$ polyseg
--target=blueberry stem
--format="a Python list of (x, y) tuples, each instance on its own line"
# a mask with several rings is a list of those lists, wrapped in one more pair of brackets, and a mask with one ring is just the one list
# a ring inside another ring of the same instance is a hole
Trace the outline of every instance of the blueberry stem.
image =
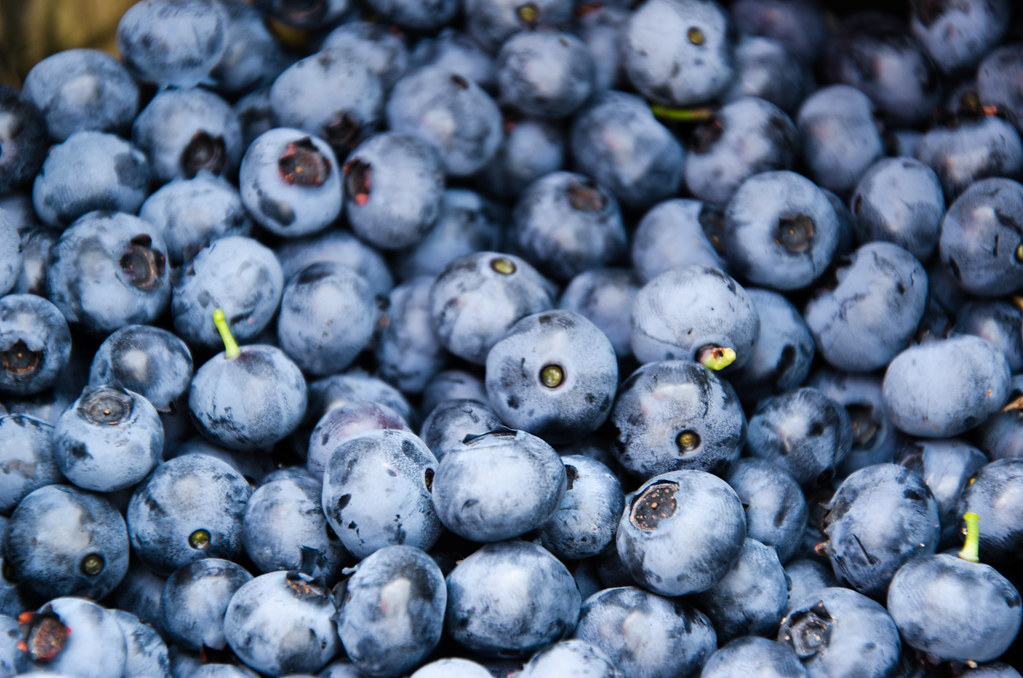
[(715, 371), (721, 370), (733, 363), (736, 358), (736, 354), (733, 348), (712, 346), (701, 349), (697, 356), (697, 361), (708, 369)]
[(714, 111), (708, 107), (704, 107), (688, 109), (672, 108), (655, 104), (651, 104), (650, 108), (656, 118), (682, 122), (704, 122), (712, 119), (714, 115)]
[(236, 357), (240, 354), (240, 349), (230, 330), (223, 311), (217, 308), (213, 313), (213, 321), (220, 334), (225, 347), (225, 358), (232, 359)]
[(959, 558), (975, 563), (979, 562), (979, 515), (973, 512), (966, 512), (963, 517), (966, 524), (966, 534), (963, 548), (958, 554)]

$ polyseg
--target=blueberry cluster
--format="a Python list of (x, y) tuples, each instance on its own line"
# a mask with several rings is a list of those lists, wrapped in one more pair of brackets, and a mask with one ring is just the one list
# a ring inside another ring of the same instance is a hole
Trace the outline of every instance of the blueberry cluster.
[(0, 673), (72, 678), (747, 678), (1020, 678), (1023, 565), (1023, 16), (1014, 0), (914, 0), (901, 4), (793, 0), (138, 0), (117, 25), (117, 57), (92, 49), (67, 49), (35, 64), (19, 89), (0, 85)]

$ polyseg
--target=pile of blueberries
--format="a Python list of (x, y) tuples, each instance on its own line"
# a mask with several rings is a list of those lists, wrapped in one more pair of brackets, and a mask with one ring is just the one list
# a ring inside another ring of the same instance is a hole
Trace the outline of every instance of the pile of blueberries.
[(118, 57), (87, 48), (59, 52), (37, 63), (18, 88), (0, 86), (0, 673), (77, 678), (699, 678), (1020, 678), (1023, 563), (1023, 40), (1015, 0), (917, 0), (843, 11), (814, 0), (139, 0), (117, 24)]

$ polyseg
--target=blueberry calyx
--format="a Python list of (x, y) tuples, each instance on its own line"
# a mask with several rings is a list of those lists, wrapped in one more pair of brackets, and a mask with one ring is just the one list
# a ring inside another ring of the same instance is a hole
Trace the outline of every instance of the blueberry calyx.
[(648, 487), (633, 500), (630, 510), (630, 521), (636, 527), (645, 531), (654, 531), (661, 521), (674, 515), (677, 509), (677, 503), (674, 496), (679, 488), (677, 483), (666, 481), (662, 481), (653, 484)]
[(567, 200), (573, 209), (582, 212), (599, 212), (607, 206), (608, 201), (607, 197), (601, 189), (591, 182), (572, 181), (566, 189)]
[(708, 153), (722, 136), (724, 132), (724, 126), (719, 119), (715, 118), (697, 127), (694, 133), (694, 138), (693, 149), (696, 153), (703, 154)]
[(95, 553), (90, 553), (83, 557), (80, 563), (80, 571), (87, 576), (95, 576), (101, 573), (105, 567), (105, 560), (102, 555)]
[(540, 12), (538, 7), (535, 3), (529, 2), (521, 5), (516, 8), (516, 14), (519, 20), (528, 27), (532, 28), (538, 24), (540, 17)]
[(24, 612), (18, 617), (20, 638), (17, 644), (19, 650), (28, 653), (33, 661), (49, 662), (56, 658), (64, 648), (70, 630), (48, 606), (44, 606), (39, 612)]
[(873, 408), (870, 404), (851, 403), (845, 406), (850, 419), (855, 445), (862, 447), (867, 447), (871, 446), (877, 435), (879, 428), (874, 418)]
[(830, 638), (830, 626), (834, 619), (827, 610), (822, 600), (809, 609), (795, 612), (782, 622), (782, 639), (790, 644), (800, 659), (812, 657), (823, 648), (827, 646)]
[(346, 162), (343, 168), (346, 184), (346, 188), (356, 205), (360, 207), (365, 206), (369, 201), (371, 189), (372, 168), (370, 164), (358, 159), (354, 159)]
[(300, 600), (311, 600), (324, 599), (328, 597), (327, 591), (312, 578), (300, 572), (294, 571), (289, 571), (285, 576), (285, 581), (288, 586)]
[(713, 346), (705, 346), (698, 350), (696, 356), (696, 361), (708, 369), (715, 371), (719, 371), (732, 364), (735, 360), (737, 356), (735, 350), (729, 347)]
[(199, 172), (205, 170), (217, 175), (223, 172), (228, 160), (225, 141), (222, 135), (214, 136), (200, 129), (193, 137), (183, 150), (181, 157), (181, 163), (185, 176), (190, 179), (195, 177)]
[(207, 548), (211, 542), (211, 536), (209, 531), (204, 529), (199, 529), (194, 531), (189, 535), (188, 540), (189, 546), (197, 550), (203, 550)]
[(510, 275), (516, 272), (516, 266), (514, 262), (507, 258), (503, 257), (496, 257), (490, 261), (490, 265), (491, 269), (500, 274), (505, 275)]
[(16, 378), (23, 378), (34, 374), (42, 363), (42, 352), (32, 351), (21, 339), (8, 349), (0, 352), (0, 357), (8, 374)]
[(129, 240), (129, 245), (119, 260), (119, 265), (133, 287), (145, 291), (153, 290), (159, 287), (166, 269), (166, 259), (163, 253), (152, 248), (152, 240), (150, 236), (141, 234)]
[(308, 136), (287, 145), (284, 151), (278, 159), (278, 170), (286, 183), (305, 187), (319, 187), (327, 180), (331, 171), (331, 162), (313, 143)]
[(547, 388), (554, 389), (560, 386), (564, 383), (565, 376), (565, 372), (563, 367), (555, 363), (548, 363), (541, 368), (539, 376), (541, 383)]
[(1020, 243), (1014, 251), (1014, 257), (1017, 262), (1023, 263), (1023, 243)]
[(346, 156), (357, 144), (362, 132), (362, 125), (356, 118), (347, 111), (338, 111), (323, 127), (323, 138), (335, 151), (338, 157)]
[(701, 438), (695, 431), (687, 429), (679, 433), (676, 437), (676, 443), (679, 450), (684, 454), (690, 453), (698, 449), (701, 443)]
[(703, 45), (706, 39), (704, 32), (698, 26), (691, 26), (687, 32), (687, 39), (692, 45), (699, 46)]
[(78, 406), (78, 411), (81, 416), (92, 423), (102, 425), (116, 425), (122, 422), (130, 416), (133, 410), (134, 399), (124, 391), (108, 387), (100, 387), (83, 396)]
[(778, 220), (775, 238), (775, 242), (791, 254), (798, 254), (806, 251), (812, 242), (815, 234), (815, 225), (813, 220), (810, 216), (803, 214), (797, 214), (782, 217)]

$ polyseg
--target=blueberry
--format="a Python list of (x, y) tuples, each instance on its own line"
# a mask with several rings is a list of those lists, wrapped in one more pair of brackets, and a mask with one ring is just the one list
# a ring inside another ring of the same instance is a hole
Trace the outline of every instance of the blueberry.
[(1009, 396), (1009, 402), (997, 413), (993, 415), (976, 429), (974, 441), (990, 460), (1023, 456), (1020, 446), (1023, 442), (1023, 438), (1017, 434), (1023, 422), (1020, 412), (1020, 398), (1023, 394), (1023, 376), (1014, 375)]
[[(393, 409), (383, 403), (368, 401), (352, 401), (335, 406), (324, 414), (315, 425), (309, 438), (306, 456), (306, 468), (316, 479), (321, 480), (332, 455), (339, 444), (346, 439), (364, 432), (381, 429), (397, 429), (412, 433), (404, 418)], [(277, 569), (298, 569), (294, 567)]]
[(1023, 50), (1019, 44), (1008, 44), (991, 50), (979, 65), (977, 71), (977, 91), (983, 103), (997, 106), (1019, 129), (1023, 124), (1023, 97), (1019, 91), (1013, 89), (1012, 84), (1020, 74), (1020, 70), (1023, 65)]
[(108, 336), (95, 352), (90, 368), (89, 381), (90, 386), (108, 385), (127, 389), (141, 395), (160, 412), (172, 412), (177, 408), (179, 400), (187, 391), (193, 375), (193, 363), (191, 354), (186, 344), (174, 334), (161, 328), (145, 325), (128, 325), (117, 330)]
[(207, 557), (237, 559), (242, 553), (242, 521), (252, 488), (240, 473), (228, 463), (204, 454), (187, 454), (164, 461), (135, 489), (125, 514), (133, 552), (148, 566), (158, 573), (169, 574), (182, 565)]
[(306, 575), (291, 571), (277, 571), (258, 576), (241, 586), (231, 598), (224, 619), (225, 636), (231, 648), (247, 665), (260, 672), (273, 675), (317, 672), (331, 660), (340, 648), (334, 617), (335, 606), (328, 592)]
[(90, 212), (77, 220), (65, 230), (51, 249), (47, 283), (49, 299), (59, 308), (70, 324), (79, 326), (93, 333), (104, 335), (129, 324), (148, 323), (158, 318), (167, 306), (171, 293), (166, 247), (157, 229), (137, 217), (125, 213)]
[(573, 18), (574, 3), (570, 0), (540, 0), (524, 3), (519, 0), (464, 0), (465, 29), (477, 43), (490, 52), (497, 52), (500, 46), (513, 34), (519, 31), (538, 28), (556, 28), (566, 26)]
[(415, 43), (409, 56), (409, 64), (412, 69), (429, 65), (437, 65), (475, 82), (490, 93), (496, 90), (496, 69), (493, 58), (471, 37), (465, 32), (452, 26), (444, 27), (436, 36), (422, 36)]
[(621, 360), (631, 355), (631, 319), (632, 305), (640, 284), (632, 270), (624, 268), (591, 268), (573, 277), (565, 287), (558, 302), (559, 308), (576, 313), (586, 318), (599, 328), (611, 343), (616, 356)]
[(628, 6), (611, 3), (603, 3), (599, 5), (585, 5), (578, 8), (575, 29), (577, 34), (585, 44), (593, 63), (593, 92), (597, 93), (613, 89), (621, 89), (624, 84), (624, 77), (621, 61), (621, 38), (630, 14)]
[(967, 334), (979, 336), (996, 345), (1006, 357), (1011, 371), (1017, 374), (1023, 367), (1023, 311), (1008, 301), (989, 300), (965, 303), (956, 313), (955, 324), (950, 331), (950, 335)]
[(43, 486), (57, 484), (62, 481), (62, 474), (54, 456), (53, 427), (48, 423), (30, 416), (19, 414), (2, 414), (0, 418), (0, 501), (0, 511), (9, 514), (27, 494)]
[(592, 177), (611, 192), (628, 208), (644, 208), (675, 196), (682, 183), (685, 152), (678, 140), (654, 117), (645, 101), (634, 94), (609, 90), (597, 96), (576, 115), (570, 130), (570, 148), (576, 170)]
[(554, 31), (536, 32), (525, 31), (514, 34), (503, 43), (497, 57), (497, 77), (501, 99), (525, 114), (545, 118), (563, 118), (572, 114), (590, 95), (593, 84), (593, 60), (584, 42), (573, 34)]
[(331, 455), (323, 475), (322, 507), (328, 522), (347, 550), (360, 559), (387, 545), (405, 544), (425, 549), (431, 548), (441, 533), (441, 525), (430, 494), (438, 462), (420, 438), (406, 431), (389, 429), (370, 431), (341, 440)]
[(388, 89), (408, 70), (410, 58), (408, 46), (402, 35), (383, 23), (363, 20), (352, 20), (338, 25), (325, 36), (320, 46), (320, 50), (339, 50), (348, 53), (351, 59), (358, 60), (379, 78), (384, 89)]
[(396, 412), (407, 422), (416, 423), (416, 414), (403, 393), (386, 382), (359, 369), (350, 369), (349, 371), (320, 379), (309, 384), (307, 414), (304, 421), (311, 428), (328, 411), (344, 403), (366, 402), (383, 404)]
[(797, 482), (779, 466), (760, 459), (746, 458), (737, 461), (725, 479), (736, 493), (742, 503), (745, 513), (747, 537), (774, 548), (781, 563), (785, 564), (797, 553), (807, 524), (808, 512), (807, 501)]
[(120, 678), (126, 669), (127, 652), (124, 634), (113, 613), (84, 598), (64, 596), (54, 598), (35, 611), (29, 611), (19, 621), (19, 633), (25, 649), (19, 652), (16, 661), (18, 673), (46, 673), (52, 670), (52, 676), (75, 674), (89, 678)]
[(657, 204), (644, 214), (631, 238), (631, 264), (641, 283), (645, 283), (672, 268), (693, 264), (727, 270), (727, 265), (715, 248), (704, 229), (703, 223), (720, 219), (721, 215), (715, 207), (698, 200), (674, 198)]
[(420, 665), (440, 642), (447, 599), (447, 590), (443, 574), (433, 559), (421, 550), (411, 546), (395, 545), (382, 548), (363, 559), (344, 583), (344, 594), (338, 609), (338, 634), (348, 656), (361, 671), (376, 676), (398, 676)]
[(32, 100), (44, 115), (49, 136), (60, 143), (75, 132), (85, 130), (120, 133), (128, 130), (139, 108), (139, 88), (124, 66), (109, 54), (93, 49), (69, 49), (55, 53), (37, 62), (25, 77), (22, 93)]
[(412, 678), (492, 678), (492, 674), (488, 670), (478, 663), (464, 658), (442, 658), (424, 664), (409, 677)]
[(137, 616), (121, 609), (108, 609), (119, 625), (124, 636), (126, 650), (125, 675), (141, 675), (164, 676), (169, 675), (169, 665), (168, 648), (160, 634), (150, 625), (141, 621)]
[(227, 646), (224, 631), (224, 618), (230, 599), (241, 586), (253, 578), (251, 574), (234, 562), (218, 558), (207, 558), (186, 564), (175, 570), (167, 579), (163, 588), (160, 605), (165, 633), (178, 645), (198, 652), (206, 648), (221, 650)]
[(52, 147), (34, 181), (32, 192), (34, 206), (39, 217), (47, 225), (63, 228), (91, 210), (110, 210), (134, 214), (148, 195), (151, 170), (146, 156), (140, 148), (111, 133), (92, 131), (81, 131), (73, 134), (64, 141)]
[(486, 401), (468, 398), (447, 398), (433, 407), (423, 421), (420, 431), (420, 436), (439, 461), (452, 450), (459, 448), (466, 436), (478, 436), (503, 426), (502, 422)]
[(429, 380), (443, 368), (447, 361), (448, 355), (434, 333), (430, 305), (430, 294), (435, 278), (431, 274), (413, 278), (391, 290), (386, 309), (381, 315), (374, 348), (379, 376), (409, 393), (421, 392)]
[(383, 18), (409, 30), (420, 32), (431, 32), (440, 28), (454, 19), (459, 12), (462, 3), (458, 0), (431, 0), (424, 2), (417, 0), (368, 0), (367, 4)]
[(563, 455), (567, 480), (566, 491), (555, 513), (539, 530), (541, 542), (545, 547), (560, 558), (567, 560), (578, 560), (597, 555), (603, 551), (613, 542), (616, 522), (624, 508), (624, 496), (620, 482), (613, 472), (603, 463), (582, 455)]
[(828, 36), (823, 8), (813, 0), (738, 0), (731, 5), (731, 15), (739, 31), (746, 34), (769, 37), (778, 41), (795, 56), (805, 63), (813, 63), (825, 47)]
[(715, 630), (708, 617), (684, 599), (665, 598), (634, 586), (606, 588), (586, 599), (583, 603), (574, 637), (592, 644), (603, 650), (623, 674), (653, 678), (671, 678), (682, 675), (696, 675), (717, 647)]
[(956, 512), (960, 516), (967, 512), (976, 513), (980, 518), (980, 556), (983, 560), (1008, 572), (1019, 562), (1023, 546), (1023, 533), (1018, 522), (1010, 518), (1020, 507), (1020, 489), (1023, 485), (1023, 460), (1014, 458), (992, 461), (981, 468), (967, 483), (960, 496)]
[(829, 564), (815, 558), (801, 558), (790, 561), (784, 565), (785, 572), (789, 587), (787, 610), (793, 609), (796, 604), (820, 590), (829, 587), (837, 587), (838, 583)]
[[(736, 75), (730, 87), (721, 97), (726, 102), (749, 96), (761, 98), (772, 103), (790, 115), (795, 112), (811, 87), (812, 80), (809, 68), (794, 52), (793, 46), (771, 37), (742, 33), (735, 47), (734, 54)], [(742, 22), (744, 17), (733, 12), (733, 19), (738, 24)], [(733, 3), (733, 7), (744, 3), (740, 2)], [(808, 10), (804, 15), (812, 14)]]
[(100, 386), (87, 388), (76, 402), (58, 419), (53, 433), (54, 457), (63, 475), (78, 487), (99, 492), (112, 492), (132, 487), (145, 478), (163, 458), (164, 429), (156, 409), (142, 395), (118, 387)]
[(44, 298), (30, 294), (9, 294), (0, 298), (0, 362), (3, 368), (0, 372), (0, 391), (14, 395), (24, 395), (39, 392), (55, 384), (60, 372), (69, 362), (71, 350), (71, 334), (64, 317), (58, 308)]
[(898, 463), (919, 472), (938, 503), (939, 517), (942, 527), (942, 544), (958, 544), (961, 539), (960, 528), (961, 516), (957, 511), (961, 495), (974, 476), (989, 460), (978, 448), (956, 439), (941, 439), (935, 440), (919, 439), (906, 446)]
[(129, 7), (118, 23), (116, 34), (117, 47), (126, 68), (139, 80), (162, 86), (188, 87), (207, 80), (227, 46), (227, 30), (228, 18), (220, 3), (213, 0), (142, 0)]
[(723, 645), (708, 658), (701, 673), (701, 678), (728, 678), (745, 675), (758, 675), (764, 678), (801, 678), (807, 674), (794, 651), (787, 645), (760, 636), (748, 636), (735, 639)]
[(489, 402), (486, 392), (482, 374), (477, 373), (463, 369), (456, 369), (452, 368), (441, 371), (429, 381), (423, 391), (421, 402), (421, 411), (428, 415), (441, 404), (448, 400), (465, 399), (478, 401), (482, 404)]
[(909, 24), (910, 31), (923, 45), (942, 71), (947, 73), (965, 70), (975, 66), (989, 50), (999, 42), (1007, 29), (1011, 12), (1011, 3), (1006, 0), (994, 0), (987, 2), (972, 0), (950, 3), (943, 0), (920, 0), (913, 4)]
[(569, 639), (555, 643), (533, 655), (518, 675), (521, 678), (540, 678), (551, 675), (570, 676), (585, 676), (589, 678), (616, 678), (621, 675), (617, 668), (605, 652), (595, 645), (579, 639)]
[(331, 261), (348, 267), (359, 273), (369, 283), (373, 296), (386, 296), (394, 284), (394, 279), (382, 255), (374, 248), (364, 243), (348, 231), (330, 229), (313, 236), (288, 240), (273, 249), (281, 265), (285, 280), (291, 279), (297, 272), (310, 264), (322, 261)]
[(128, 535), (124, 520), (114, 506), (105, 497), (70, 486), (53, 484), (36, 489), (23, 498), (11, 515), (4, 552), (4, 563), (19, 584), (32, 597), (47, 601), (58, 596), (87, 596), (96, 600), (101, 599), (114, 589), (126, 574), (128, 567)]
[(277, 127), (259, 136), (248, 146), (242, 159), (239, 174), (239, 189), (243, 204), (257, 223), (274, 234), (285, 237), (296, 237), (322, 231), (339, 216), (342, 207), (341, 173), (334, 153), (324, 140), (294, 128)]
[(573, 633), (580, 614), (581, 596), (569, 571), (556, 557), (542, 547), (529, 542), (513, 540), (485, 545), (459, 562), (447, 577), (448, 602), (445, 614), (445, 629), (453, 640), (468, 649), (486, 656), (516, 657), (530, 654)]
[(550, 173), (564, 169), (566, 160), (566, 141), (562, 135), (561, 125), (554, 121), (524, 117), (506, 107), (503, 111), (503, 136), (498, 147), (490, 161), (475, 176), (477, 182), (487, 193), (513, 200), (534, 181)]
[(233, 0), (221, 3), (227, 19), (226, 32), (226, 48), (210, 73), (210, 78), (219, 91), (234, 94), (244, 94), (250, 90), (269, 86), (277, 75), (285, 68), (290, 59), (259, 11), (248, 3)]
[(48, 153), (48, 141), (45, 117), (28, 96), (9, 86), (3, 84), (0, 88), (0, 113), (8, 123), (0, 134), (0, 142), (4, 147), (4, 154), (0, 162), (0, 194), (29, 187), (43, 163)]
[(1005, 356), (994, 344), (974, 335), (962, 335), (911, 347), (896, 355), (886, 369), (883, 385), (884, 404), (890, 418), (897, 428), (912, 435), (927, 437), (946, 437), (958, 435), (977, 426), (996, 412), (1005, 404), (1010, 388), (1010, 370)]

